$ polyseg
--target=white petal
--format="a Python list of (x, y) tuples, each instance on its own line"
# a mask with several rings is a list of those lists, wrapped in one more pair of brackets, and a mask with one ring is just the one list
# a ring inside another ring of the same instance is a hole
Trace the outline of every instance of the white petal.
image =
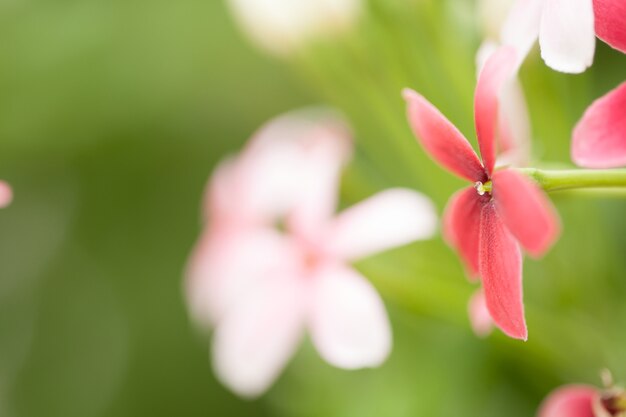
[(320, 233), (324, 230), (335, 211), (342, 169), (351, 154), (351, 144), (345, 126), (338, 123), (334, 125), (329, 123), (324, 124), (320, 123), (317, 130), (311, 132), (310, 140), (306, 149), (307, 157), (299, 168), (303, 172), (299, 186), (302, 193), (295, 205), (294, 209), (290, 214), (289, 223), (291, 231), (312, 241), (320, 238)]
[(595, 48), (595, 34), (594, 23), (593, 0), (547, 0), (541, 20), (540, 43), (542, 57), (547, 65), (558, 71), (569, 73), (580, 73), (592, 64)]
[(348, 369), (379, 366), (387, 357), (391, 348), (391, 330), (383, 303), (373, 286), (363, 277), (353, 270), (344, 266), (326, 266), (314, 278), (313, 286), (314, 290), (309, 320), (310, 329), (313, 342), (320, 354), (326, 361), (335, 366)]
[(299, 283), (299, 277), (275, 277), (256, 288), (220, 321), (214, 335), (213, 346), (213, 365), (220, 381), (240, 396), (253, 397), (262, 394), (276, 379), (296, 349), (301, 338), (303, 327), (303, 293)]
[(291, 270), (296, 268), (297, 256), (295, 249), (288, 240), (268, 229), (260, 229), (247, 233), (219, 233), (205, 232), (194, 251), (188, 267), (185, 291), (191, 315), (198, 324), (207, 327), (215, 323), (236, 303), (255, 287), (259, 281), (264, 281), (274, 270)]
[(544, 7), (545, 0), (517, 0), (510, 12), (502, 28), (501, 37), (502, 45), (514, 47), (517, 51), (518, 65), (521, 65), (538, 37), (542, 12)]
[(397, 188), (383, 191), (344, 211), (337, 217), (331, 227), (330, 235), (328, 239), (329, 250), (336, 255), (352, 259), (356, 259), (417, 240), (429, 238), (434, 234), (437, 226), (437, 218), (434, 206), (428, 198), (417, 192), (406, 189)]

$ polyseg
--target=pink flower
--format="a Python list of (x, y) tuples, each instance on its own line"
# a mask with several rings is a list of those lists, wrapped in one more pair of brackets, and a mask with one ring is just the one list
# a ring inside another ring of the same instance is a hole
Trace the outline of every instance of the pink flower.
[(591, 386), (583, 385), (568, 385), (559, 388), (552, 392), (543, 402), (538, 413), (538, 417), (615, 417), (622, 416), (626, 410), (626, 397), (623, 390), (616, 388), (607, 389), (603, 391)]
[(626, 166), (626, 82), (594, 102), (586, 111), (574, 130), (571, 153), (573, 161), (579, 166), (591, 168), (609, 168)]
[(546, 64), (556, 70), (569, 73), (580, 73), (592, 64), (595, 50), (595, 35), (614, 48), (626, 53), (626, 3), (622, 0), (518, 0), (508, 17), (503, 29), (504, 44), (516, 46), (524, 58), (538, 36), (541, 49), (541, 54)]
[(408, 118), (414, 132), (422, 145), (433, 159), (457, 175), (475, 184), (456, 193), (449, 202), (444, 215), (444, 234), (449, 243), (458, 250), (470, 276), (481, 276), (488, 310), (495, 323), (509, 336), (526, 340), (527, 335), (522, 298), (522, 265), (520, 245), (533, 256), (540, 256), (548, 250), (559, 234), (559, 223), (552, 205), (538, 186), (522, 175), (511, 169), (494, 170), (496, 157), (495, 144), (496, 128), (498, 121), (498, 98), (503, 84), (507, 82), (515, 71), (516, 63), (514, 49), (502, 48), (491, 56), (480, 75), (475, 96), (475, 118), (478, 141), (482, 157), (482, 163), (465, 137), (427, 100), (412, 90), (405, 90), (404, 96), (408, 103)]
[[(286, 124), (291, 126), (288, 144), (304, 152), (294, 152), (275, 167), (279, 177), (296, 178), (298, 185), (284, 206), (285, 210), (270, 221), (248, 221), (258, 217), (238, 205), (252, 189), (248, 181), (261, 181), (268, 172), (259, 170), (234, 187), (242, 172), (258, 165), (263, 153), (248, 154), (248, 150), (228, 165), (227, 171), (218, 170), (209, 188), (223, 192), (209, 193), (207, 206), (219, 212), (220, 200), (229, 201), (235, 217), (226, 223), (216, 224), (212, 220), (191, 261), (187, 293), (195, 317), (205, 323), (199, 315), (204, 311), (215, 328), (213, 340), (213, 363), (219, 380), (242, 396), (256, 396), (265, 391), (279, 375), (307, 330), (317, 351), (329, 364), (348, 369), (379, 366), (386, 358), (391, 348), (391, 331), (383, 302), (369, 281), (349, 265), (353, 261), (387, 249), (432, 236), (436, 227), (435, 210), (430, 201), (419, 193), (404, 189), (393, 189), (382, 192), (334, 216), (340, 173), (349, 148), (345, 131), (336, 129), (337, 123), (325, 117), (312, 124), (303, 122), (300, 114), (275, 121), (261, 135), (278, 150), (285, 146), (280, 134)], [(283, 220), (281, 229), (274, 226), (276, 220)], [(210, 308), (202, 308), (201, 303), (212, 304)], [(272, 186), (265, 190), (271, 198)], [(269, 132), (278, 136), (265, 136)]]
[(2, 208), (6, 207), (12, 202), (13, 198), (13, 192), (11, 187), (7, 182), (3, 181), (0, 180), (0, 208)]

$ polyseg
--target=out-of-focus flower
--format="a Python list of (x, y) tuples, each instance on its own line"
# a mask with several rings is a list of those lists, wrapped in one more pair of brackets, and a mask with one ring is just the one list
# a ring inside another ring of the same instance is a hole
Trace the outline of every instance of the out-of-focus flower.
[[(407, 189), (391, 189), (377, 194), (334, 217), (340, 173), (348, 155), (349, 141), (344, 130), (335, 128), (340, 124), (327, 118), (312, 124), (308, 117), (304, 122), (300, 115), (290, 115), (270, 124), (239, 157), (218, 169), (210, 185), (207, 206), (211, 212), (227, 201), (234, 211), (223, 214), (236, 217), (218, 225), (211, 221), (192, 258), (188, 280), (187, 293), (194, 317), (206, 323), (199, 315), (206, 313), (215, 328), (213, 343), (213, 361), (216, 372), (222, 382), (240, 395), (255, 396), (266, 390), (276, 378), (297, 347), (305, 329), (309, 331), (313, 343), (322, 357), (333, 365), (348, 369), (377, 366), (385, 360), (391, 348), (391, 333), (383, 302), (370, 282), (349, 265), (351, 261), (416, 240), (428, 238), (434, 233), (437, 222), (434, 207), (426, 197)], [(284, 152), (272, 166), (278, 178), (288, 177), (296, 182), (281, 208), (265, 220), (250, 222), (250, 218), (260, 218), (237, 206), (248, 198), (247, 194), (257, 192), (249, 181), (271, 184), (262, 194), (273, 195), (272, 188), (281, 183), (262, 179), (269, 174), (259, 159), (272, 158), (259, 150), (259, 143), (266, 143), (268, 153)], [(285, 152), (285, 146), (294, 148), (295, 152)], [(289, 132), (290, 139), (285, 141), (284, 132)], [(281, 227), (274, 226), (280, 220)]]
[(485, 296), (483, 290), (477, 290), (470, 299), (468, 306), (468, 313), (473, 332), (480, 337), (484, 337), (490, 334), (493, 328), (493, 321), (487, 307)]
[(484, 37), (488, 39), (495, 40), (499, 39), (502, 26), (515, 1), (516, 0), (479, 0), (477, 4), (480, 23), (483, 30)]
[(571, 151), (573, 161), (581, 167), (596, 168), (609, 168), (626, 166), (626, 82), (595, 101), (586, 111), (574, 130)]
[(591, 386), (583, 385), (566, 385), (555, 390), (545, 399), (538, 413), (538, 417), (623, 417), (626, 413), (626, 394), (622, 388), (609, 388), (602, 390)]
[(558, 71), (569, 73), (580, 73), (592, 64), (595, 50), (595, 39), (596, 35), (612, 47), (626, 53), (626, 3), (622, 0), (518, 0), (511, 11), (503, 28), (502, 36), (504, 45), (513, 45), (522, 53), (521, 60), (527, 54), (538, 36), (542, 57), (547, 65)]
[(3, 181), (0, 180), (0, 208), (3, 208), (7, 206), (12, 202), (13, 198), (13, 192), (11, 187), (7, 182)]
[(362, 0), (229, 0), (230, 8), (241, 27), (256, 44), (274, 54), (283, 55), (289, 53), (311, 39), (337, 34), (350, 28), (359, 17), (362, 7)]
[[(307, 109), (289, 113), (273, 120), (260, 129), (236, 158), (228, 159), (219, 164), (207, 186), (204, 202), (205, 231), (194, 251), (187, 273), (186, 292), (191, 313), (197, 322), (212, 325), (254, 276), (255, 269), (263, 269), (271, 257), (265, 255), (264, 250), (271, 250), (275, 245), (274, 234), (264, 229), (273, 225), (288, 213), (306, 191), (303, 187), (306, 163), (312, 159), (309, 155), (314, 148), (322, 149), (322, 143), (331, 149), (327, 164), (339, 166), (349, 157), (348, 129), (336, 114), (326, 109)], [(247, 262), (237, 262), (237, 256), (247, 259)], [(329, 172), (325, 175), (339, 175), (339, 172)]]
[(546, 252), (559, 235), (559, 221), (550, 202), (536, 184), (514, 170), (504, 169), (494, 172), (496, 155), (495, 139), (499, 105), (498, 98), (502, 88), (515, 71), (516, 63), (515, 51), (510, 48), (501, 48), (490, 57), (480, 75), (475, 95), (475, 116), (476, 130), (482, 158), (482, 163), (467, 140), (435, 107), (419, 94), (411, 90), (405, 90), (404, 95), (408, 105), (408, 118), (416, 137), (433, 159), (460, 177), (473, 182), (474, 186), (461, 190), (450, 199), (444, 215), (444, 234), (448, 242), (458, 250), (471, 276), (481, 276), (487, 307), (495, 323), (509, 336), (522, 339), (527, 338), (522, 297), (522, 265), (520, 245), (533, 256), (539, 256)]

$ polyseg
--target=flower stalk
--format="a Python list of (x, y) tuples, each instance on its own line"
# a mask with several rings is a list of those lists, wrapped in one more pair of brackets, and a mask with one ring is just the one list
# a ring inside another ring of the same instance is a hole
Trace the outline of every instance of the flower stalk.
[(548, 192), (565, 190), (603, 188), (607, 188), (626, 187), (626, 169), (586, 170), (582, 169), (576, 170), (545, 170), (533, 168), (519, 168), (518, 171), (534, 180), (544, 190)]

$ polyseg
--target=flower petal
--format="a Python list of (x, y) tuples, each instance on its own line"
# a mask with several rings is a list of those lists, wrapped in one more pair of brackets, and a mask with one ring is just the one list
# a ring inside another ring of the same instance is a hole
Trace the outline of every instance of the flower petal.
[(594, 102), (586, 111), (574, 130), (572, 145), (572, 159), (579, 166), (591, 168), (609, 168), (626, 166), (626, 107), (626, 82)]
[[(271, 121), (259, 130), (241, 154), (238, 162), (236, 187), (238, 199), (230, 202), (230, 209), (236, 204), (240, 206), (239, 210), (247, 210), (252, 217), (271, 222), (290, 211), (304, 199), (310, 199), (310, 211), (319, 215), (329, 215), (334, 210), (335, 176), (348, 156), (349, 152), (347, 129), (343, 122), (334, 112), (324, 109), (305, 109), (288, 113)], [(321, 209), (326, 212), (318, 214)]]
[(518, 244), (506, 228), (492, 204), (486, 204), (482, 211), (479, 256), (479, 269), (483, 284), (488, 310), (496, 325), (507, 335), (514, 338), (527, 340), (527, 329), (524, 317), (524, 309), (522, 297), (522, 259)]
[(541, 22), (539, 39), (542, 57), (548, 66), (558, 71), (569, 73), (581, 73), (592, 64), (595, 50), (595, 38), (593, 0), (546, 0)]
[(505, 84), (511, 80), (515, 73), (516, 67), (516, 54), (514, 49), (510, 47), (502, 47), (491, 55), (480, 73), (474, 99), (476, 131), (483, 163), (488, 173), (493, 171), (496, 158), (496, 130), (498, 126), (499, 114), (499, 99)]
[(626, 25), (623, 23), (626, 22), (626, 3), (622, 0), (593, 0), (595, 19), (595, 30), (598, 37), (614, 48), (626, 54)]
[(517, 0), (508, 15), (501, 31), (501, 40), (503, 45), (515, 48), (517, 55), (517, 66), (519, 67), (531, 49), (539, 34), (540, 22), (545, 0)]
[(486, 177), (485, 171), (476, 154), (467, 140), (450, 121), (445, 118), (436, 108), (423, 97), (414, 91), (406, 88), (403, 92), (403, 96), (407, 102), (407, 111), (409, 122), (415, 135), (426, 151), (435, 161), (462, 178), (472, 181), (483, 181)]
[[(514, 77), (504, 85), (500, 97), (500, 114), (498, 119), (497, 144), (497, 158), (496, 165), (526, 166), (530, 159), (531, 129), (527, 106), (522, 87), (518, 79)], [(476, 66), (480, 74), (487, 61), (499, 48), (496, 42), (484, 41), (476, 54)]]
[(260, 285), (255, 286), (255, 291), (247, 294), (218, 324), (213, 338), (213, 365), (220, 381), (241, 396), (252, 397), (260, 395), (272, 384), (296, 349), (302, 335), (303, 326), (302, 289), (298, 284), (300, 277), (285, 277), (275, 276)]
[(470, 299), (468, 306), (468, 311), (471, 325), (475, 334), (480, 337), (484, 337), (490, 334), (493, 328), (493, 321), (486, 304), (486, 300), (483, 290), (477, 290)]
[[(351, 144), (345, 126), (338, 124), (320, 125), (316, 131), (312, 132), (308, 142), (303, 150), (306, 156), (299, 168), (303, 174), (300, 180), (299, 187), (301, 194), (295, 202), (294, 207), (289, 216), (288, 223), (291, 231), (312, 241), (317, 240), (322, 232), (327, 226), (336, 208), (339, 184), (343, 167), (348, 160), (351, 152)], [(282, 175), (290, 176), (290, 171), (283, 171)]]
[(557, 389), (550, 394), (543, 402), (538, 413), (538, 417), (595, 417), (593, 410), (593, 403), (599, 392), (594, 387), (583, 385), (569, 385)]
[(261, 229), (243, 233), (215, 232), (211, 230), (204, 233), (194, 251), (188, 265), (185, 286), (186, 296), (192, 318), (202, 326), (207, 327), (219, 321), (222, 316), (259, 282), (264, 280), (277, 268), (288, 269), (296, 269), (298, 260), (297, 252), (287, 239), (269, 229)]
[(493, 174), (493, 196), (499, 215), (509, 230), (529, 254), (536, 257), (543, 255), (554, 244), (560, 233), (560, 223), (554, 207), (543, 191), (529, 179), (512, 170), (501, 170)]
[(7, 182), (0, 180), (0, 208), (2, 208), (6, 207), (12, 202), (13, 198), (13, 192), (11, 187)]
[(488, 199), (486, 196), (479, 196), (473, 186), (459, 191), (452, 196), (448, 203), (443, 216), (443, 234), (448, 243), (458, 251), (463, 261), (469, 276), (475, 278), (478, 274), (478, 262), (479, 240), (482, 207), (487, 203)]
[(383, 191), (357, 204), (341, 213), (332, 224), (328, 239), (330, 251), (343, 258), (356, 259), (417, 240), (429, 238), (434, 234), (437, 226), (437, 218), (434, 205), (428, 198), (421, 194), (411, 190), (398, 188)]
[(347, 267), (339, 265), (328, 265), (321, 268), (314, 281), (313, 296), (310, 313), (310, 326), (312, 341), (323, 358), (334, 366), (350, 369), (379, 366), (387, 357), (391, 348), (391, 330), (383, 303), (373, 286), (363, 277), (355, 271)]

